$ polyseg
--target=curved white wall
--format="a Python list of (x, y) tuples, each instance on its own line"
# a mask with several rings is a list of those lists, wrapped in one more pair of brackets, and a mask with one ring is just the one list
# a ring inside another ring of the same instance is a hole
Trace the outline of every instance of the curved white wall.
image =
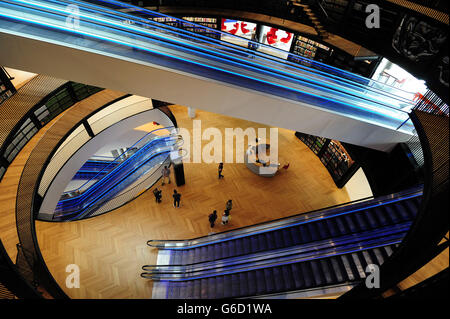
[(87, 142), (79, 149), (75, 150), (68, 160), (55, 175), (45, 193), (38, 193), (44, 198), (39, 213), (38, 218), (42, 220), (52, 220), (53, 214), (62, 192), (75, 174), (89, 158), (93, 155), (103, 146), (116, 136), (118, 136), (129, 130), (152, 121), (156, 121), (163, 126), (172, 126), (173, 124), (169, 118), (164, 113), (157, 109), (151, 109), (126, 118), (116, 123), (105, 129)]

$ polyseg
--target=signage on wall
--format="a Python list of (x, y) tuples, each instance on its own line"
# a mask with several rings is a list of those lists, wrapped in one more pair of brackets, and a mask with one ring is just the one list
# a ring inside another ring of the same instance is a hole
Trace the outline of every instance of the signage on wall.
[(222, 31), (251, 40), (253, 39), (256, 33), (256, 29), (257, 25), (254, 23), (243, 21), (228, 19), (222, 19), (221, 30)]
[(270, 45), (270, 46), (278, 48), (285, 51), (289, 51), (290, 49), (293, 38), (293, 33), (282, 30), (277, 28), (266, 26), (262, 26), (262, 29), (260, 42)]

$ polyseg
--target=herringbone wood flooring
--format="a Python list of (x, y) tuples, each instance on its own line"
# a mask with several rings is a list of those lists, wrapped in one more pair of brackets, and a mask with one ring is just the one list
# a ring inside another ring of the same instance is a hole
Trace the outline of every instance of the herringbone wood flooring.
[[(217, 180), (217, 164), (185, 164), (186, 185), (177, 188), (182, 194), (182, 207), (176, 209), (172, 207), (171, 195), (175, 187), (172, 175), (172, 184), (163, 186), (163, 202), (156, 205), (152, 192), (148, 191), (132, 202), (110, 213), (83, 221), (64, 223), (37, 222), (36, 226), (40, 249), (49, 269), (57, 281), (71, 298), (151, 298), (152, 283), (139, 277), (142, 265), (156, 263), (156, 251), (145, 244), (148, 239), (181, 239), (207, 235), (211, 230), (206, 218), (213, 208), (222, 212), (228, 199), (233, 199), (232, 218), (229, 225), (215, 227), (214, 231), (221, 231), (291, 215), (348, 201), (346, 189), (337, 189), (328, 173), (317, 158), (291, 131), (279, 129), (280, 159), (292, 163), (288, 170), (270, 179), (259, 177), (247, 170), (244, 164), (225, 164), (223, 180)], [(10, 254), (14, 255), (17, 237), (15, 233), (13, 212), (15, 201), (14, 184), (27, 155), (27, 149), (23, 149), (14, 163), (16, 171), (10, 169), (0, 185), (2, 208), (0, 223), (1, 237)], [(197, 119), (201, 119), (203, 128), (212, 127), (223, 129), (227, 127), (265, 127), (258, 124), (197, 110)], [(66, 269), (67, 264), (77, 264), (80, 268), (80, 288), (65, 289)], [(192, 129), (192, 120), (187, 117), (186, 107), (172, 106), (172, 110), (176, 117), (180, 127)], [(26, 147), (31, 149), (38, 135)]]
[[(193, 163), (184, 163), (186, 184), (176, 189), (182, 194), (181, 207), (175, 210), (172, 205), (171, 195), (175, 186), (172, 174), (172, 184), (163, 186), (163, 202), (156, 205), (152, 192), (148, 191), (132, 202), (110, 213), (83, 221), (64, 223), (37, 222), (36, 228), (42, 253), (49, 269), (59, 284), (64, 285), (66, 276), (65, 267), (69, 264), (79, 264), (81, 285), (79, 289), (64, 289), (71, 298), (150, 298), (152, 283), (139, 277), (142, 265), (156, 263), (156, 251), (145, 244), (148, 239), (184, 239), (206, 235), (211, 231), (208, 221), (208, 215), (216, 208), (221, 215), (229, 198), (233, 200), (232, 220), (227, 226), (217, 225), (213, 231), (221, 231), (253, 224), (312, 210), (348, 201), (347, 190), (336, 188), (330, 176), (319, 160), (291, 131), (279, 129), (279, 151), (282, 162), (290, 162), (289, 169), (273, 178), (265, 178), (254, 175), (242, 164), (226, 164), (223, 173), (225, 178), (219, 181), (217, 177), (217, 164)], [(220, 129), (229, 128), (266, 127), (258, 124), (206, 112), (198, 111), (196, 119), (202, 119), (202, 128), (215, 127)], [(192, 129), (192, 120), (188, 118), (186, 107), (171, 106), (180, 127)]]

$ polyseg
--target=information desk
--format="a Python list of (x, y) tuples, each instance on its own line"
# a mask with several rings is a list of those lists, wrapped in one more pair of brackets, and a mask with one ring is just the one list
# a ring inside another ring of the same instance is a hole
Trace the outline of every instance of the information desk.
[(269, 154), (265, 153), (270, 149), (270, 144), (259, 144), (255, 146), (250, 146), (245, 153), (244, 160), (246, 165), (249, 170), (256, 174), (260, 176), (267, 177), (272, 177), (276, 174), (279, 169), (280, 165), (278, 162), (274, 163), (266, 162), (262, 159), (258, 158), (257, 154), (265, 154), (264, 158), (269, 157)]

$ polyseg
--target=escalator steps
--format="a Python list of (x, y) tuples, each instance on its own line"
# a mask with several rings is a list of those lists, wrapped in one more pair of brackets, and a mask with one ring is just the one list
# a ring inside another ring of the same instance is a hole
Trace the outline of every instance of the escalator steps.
[(273, 231), (274, 243), (276, 249), (284, 247), (285, 244), (280, 231), (275, 231), (274, 233)]
[(332, 268), (329, 262), (328, 258), (319, 260), (319, 261), (325, 280), (326, 284), (331, 284), (336, 282), (336, 278), (334, 275), (334, 271), (332, 271)]
[(240, 293), (242, 296), (246, 296), (249, 295), (249, 287), (248, 289), (249, 282), (247, 273), (241, 273), (237, 274), (239, 275)]
[(312, 287), (314, 284), (314, 277), (312, 272), (310, 263), (300, 263), (299, 265), (302, 273), (305, 284), (305, 286), (303, 287), (307, 288)]
[(211, 277), (209, 278), (207, 278), (207, 298), (216, 298), (216, 291), (218, 283), (218, 281), (214, 279), (216, 278)]
[(285, 247), (287, 247), (292, 246), (294, 241), (293, 240), (290, 231), (287, 229), (283, 229), (281, 232), (281, 234), (285, 243)]
[(365, 215), (367, 218), (371, 227), (372, 228), (376, 228), (380, 226), (380, 224), (376, 218), (374, 216), (370, 210), (366, 210), (365, 213)]
[(275, 291), (275, 285), (273, 273), (273, 269), (271, 268), (265, 268), (263, 269), (265, 284), (266, 282), (266, 292), (269, 293)]
[(257, 294), (258, 286), (257, 288), (256, 277), (256, 273), (252, 271), (250, 272), (246, 272), (245, 274), (247, 278), (248, 295), (250, 296), (255, 295)]
[(284, 265), (281, 269), (283, 280), (284, 278), (284, 282), (286, 290), (290, 290), (294, 289), (296, 283), (293, 275), (291, 265)]
[(324, 276), (318, 263), (316, 260), (312, 260), (309, 264), (311, 265), (312, 273), (313, 273), (313, 277), (315, 281), (315, 286), (321, 286), (325, 284), (324, 277)]
[(347, 279), (344, 277), (344, 273), (343, 268), (339, 263), (339, 259), (332, 257), (331, 256), (330, 261), (332, 269), (332, 270), (336, 277), (336, 281), (339, 283), (343, 282)]
[(339, 235), (344, 235), (348, 233), (348, 231), (344, 224), (342, 219), (340, 218), (336, 218), (334, 219), (335, 221), (337, 226), (340, 233)]
[(255, 272), (256, 282), (255, 280), (256, 286), (256, 293), (259, 294), (263, 294), (267, 291), (266, 286), (265, 278), (263, 270), (256, 270)]
[(381, 226), (385, 226), (389, 224), (388, 220), (382, 207), (376, 207), (374, 210), (377, 217), (380, 222)]
[(347, 227), (350, 231), (351, 233), (355, 233), (359, 231), (360, 230), (359, 227), (356, 226), (353, 220), (351, 215), (347, 214), (343, 216), (343, 217), (346, 223)]
[(315, 222), (311, 222), (313, 223), (307, 223), (306, 226), (309, 230), (311, 235), (312, 241), (316, 241), (321, 239), (319, 235), (319, 233)]
[(298, 289), (305, 287), (305, 282), (304, 275), (301, 270), (301, 267), (298, 265), (300, 264), (291, 264), (290, 267), (293, 280), (295, 284), (295, 287)]
[(358, 275), (360, 279), (364, 279), (366, 276), (365, 272), (358, 255), (357, 253), (352, 253), (351, 256), (353, 262), (356, 267), (356, 275)]
[(232, 296), (232, 281), (229, 276), (220, 276), (223, 277), (223, 298), (228, 298)]
[(231, 277), (231, 296), (238, 296), (242, 294), (240, 281), (239, 274), (232, 274)]
[(360, 213), (356, 213), (354, 216), (356, 220), (357, 223), (362, 231), (364, 231), (370, 229), (370, 227), (364, 215), (365, 214)]

